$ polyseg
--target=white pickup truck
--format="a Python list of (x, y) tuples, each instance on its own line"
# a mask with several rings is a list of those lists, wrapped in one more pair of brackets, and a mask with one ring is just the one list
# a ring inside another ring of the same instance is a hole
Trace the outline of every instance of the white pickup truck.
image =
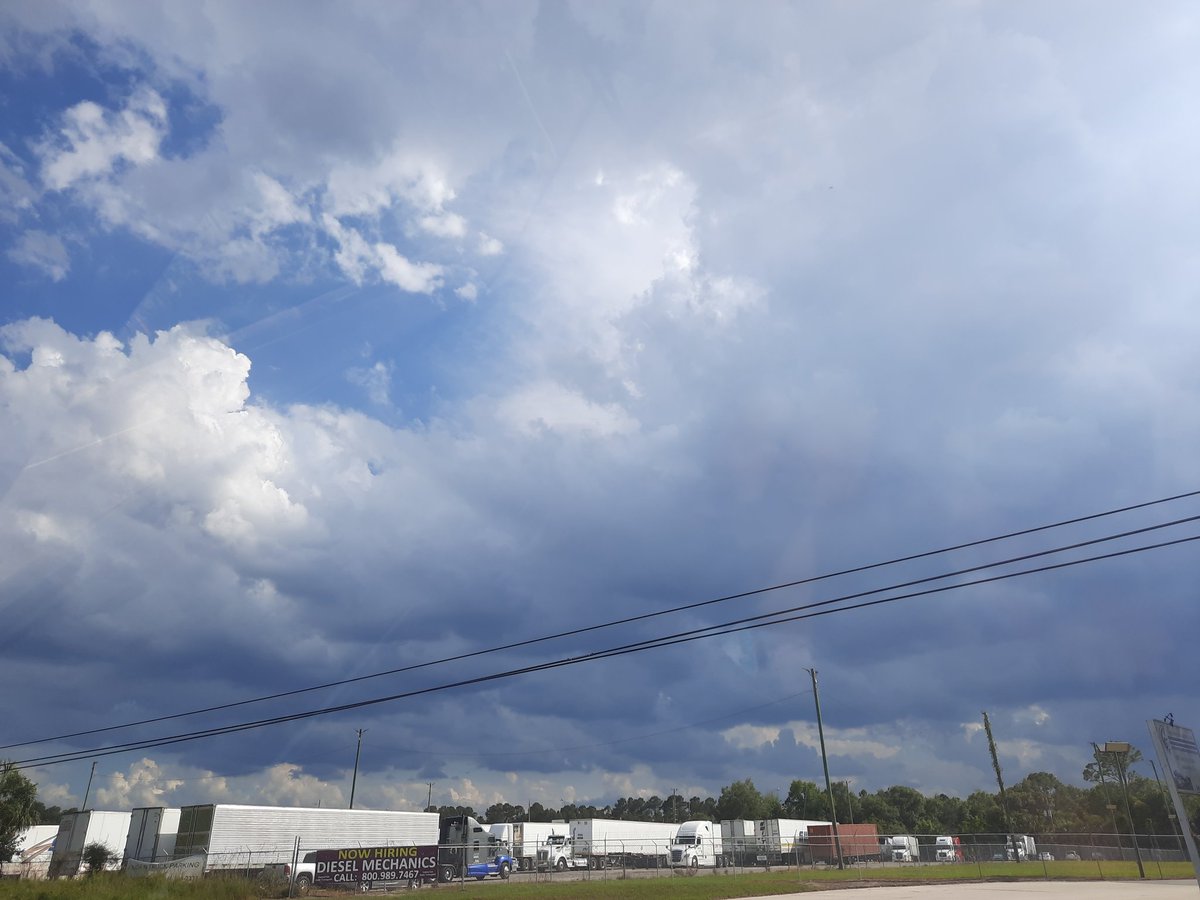
[(294, 870), (291, 863), (275, 863), (266, 865), (260, 877), (267, 881), (281, 880), (285, 882), (290, 882), (293, 886), (293, 894), (299, 896), (305, 895), (313, 883), (315, 875), (315, 852), (305, 853), (302, 860), (295, 865)]

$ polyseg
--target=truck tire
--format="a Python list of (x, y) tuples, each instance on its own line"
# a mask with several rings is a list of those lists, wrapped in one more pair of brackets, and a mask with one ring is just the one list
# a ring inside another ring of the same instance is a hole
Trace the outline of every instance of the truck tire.
[(555, 865), (556, 871), (562, 872), (566, 870), (567, 864), (565, 858), (560, 857), (557, 861)]
[(453, 881), (455, 877), (455, 870), (453, 866), (449, 864), (444, 864), (439, 867), (439, 882), (446, 883)]
[(312, 876), (308, 873), (302, 873), (296, 876), (295, 883), (295, 890), (296, 894), (303, 896), (307, 894), (312, 882)]
[(694, 875), (697, 874), (699, 866), (697, 857), (693, 856), (690, 860), (689, 865), (690, 874)]
[(499, 877), (504, 880), (506, 880), (510, 877), (511, 869), (510, 864), (506, 862), (501, 864), (499, 873)]
[(599, 867), (599, 862), (598, 858), (592, 856), (588, 857), (587, 864), (587, 868), (591, 870), (597, 870)]

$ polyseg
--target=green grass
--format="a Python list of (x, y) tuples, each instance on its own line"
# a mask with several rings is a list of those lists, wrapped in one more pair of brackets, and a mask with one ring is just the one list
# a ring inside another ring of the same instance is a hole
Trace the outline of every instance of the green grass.
[[(842, 885), (993, 880), (1129, 880), (1138, 878), (1135, 862), (1041, 861), (1024, 863), (998, 862), (837, 869), (776, 869), (770, 872), (726, 873), (622, 878), (620, 871), (597, 872), (587, 881), (537, 881), (519, 877), (510, 882), (481, 884), (471, 881), (424, 890), (414, 896), (451, 897), (478, 896), (501, 900), (529, 897), (539, 900), (610, 900), (617, 897), (638, 900), (721, 900), (820, 890)], [(0, 882), (0, 900), (232, 900), (256, 900), (264, 895), (255, 882), (232, 878), (208, 878), (198, 881), (175, 881), (158, 878), (129, 878), (115, 873), (73, 880)], [(1189, 863), (1145, 863), (1147, 878), (1190, 879), (1195, 875)], [(314, 890), (309, 896), (350, 898), (353, 894)], [(394, 896), (410, 896), (406, 891)]]
[(90, 900), (256, 900), (262, 896), (255, 883), (242, 879), (208, 878), (200, 880), (170, 880), (160, 877), (131, 878), (119, 873), (104, 873), (91, 877), (48, 881), (26, 880), (0, 880), (0, 899), (10, 900), (73, 900), (78, 897)]

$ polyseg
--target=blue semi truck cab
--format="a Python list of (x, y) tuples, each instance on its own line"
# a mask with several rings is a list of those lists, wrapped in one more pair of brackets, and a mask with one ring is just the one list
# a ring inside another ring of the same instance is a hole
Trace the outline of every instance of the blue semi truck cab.
[(502, 879), (508, 879), (516, 865), (509, 846), (500, 840), (473, 817), (461, 815), (444, 817), (440, 823), (438, 858), (438, 881), (444, 883), (463, 877), (481, 880), (489, 876), (496, 876)]

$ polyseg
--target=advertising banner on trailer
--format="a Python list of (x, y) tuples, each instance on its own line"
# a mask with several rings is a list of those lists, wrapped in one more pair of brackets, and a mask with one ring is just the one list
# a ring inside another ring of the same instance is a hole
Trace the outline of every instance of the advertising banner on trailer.
[(377, 882), (417, 882), (437, 880), (438, 850), (437, 845), (423, 846), (388, 846), (318, 851), (312, 855), (315, 867), (313, 885), (368, 887)]

